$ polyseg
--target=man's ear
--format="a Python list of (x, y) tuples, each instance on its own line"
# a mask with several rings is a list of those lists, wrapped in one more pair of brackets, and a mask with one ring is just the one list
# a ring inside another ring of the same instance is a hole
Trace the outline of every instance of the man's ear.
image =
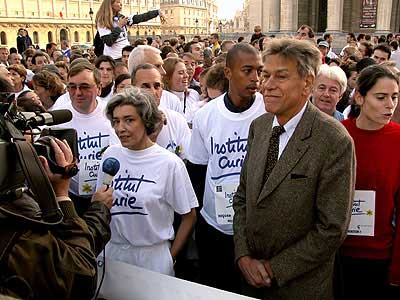
[(102, 89), (100, 83), (97, 87), (97, 96), (100, 96), (101, 94)]
[(308, 95), (312, 93), (315, 81), (315, 76), (311, 74), (310, 74), (306, 77), (305, 82), (304, 92)]
[(231, 78), (232, 73), (230, 68), (228, 67), (224, 67), (224, 72), (225, 76), (228, 80), (228, 82)]
[(362, 106), (363, 102), (364, 104), (364, 99), (362, 95), (357, 91), (356, 91), (354, 95), (354, 99), (357, 105)]

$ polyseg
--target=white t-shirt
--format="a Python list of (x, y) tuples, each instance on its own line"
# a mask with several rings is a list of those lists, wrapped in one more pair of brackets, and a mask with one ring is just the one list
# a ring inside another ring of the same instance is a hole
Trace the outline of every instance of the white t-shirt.
[(24, 84), (23, 87), (24, 88), (20, 91), (15, 93), (15, 99), (17, 99), (22, 92), (27, 91), (31, 91), (31, 90), (28, 86)]
[(164, 112), (167, 122), (163, 127), (156, 140), (157, 144), (171, 152), (176, 154), (182, 159), (187, 159), (187, 153), (189, 149), (191, 134), (191, 132), (184, 117), (177, 112), (166, 108), (159, 107), (160, 110)]
[(399, 50), (392, 51), (390, 60), (392, 60), (396, 61), (396, 67), (399, 68), (400, 68), (400, 50), (398, 49)]
[(256, 98), (252, 106), (247, 110), (241, 113), (234, 113), (229, 111), (226, 107), (224, 101), (225, 94), (211, 101), (197, 112), (194, 118), (192, 132), (192, 136), (189, 151), (189, 160), (196, 164), (207, 165), (207, 169), (203, 205), (201, 212), (206, 222), (218, 230), (226, 234), (232, 235), (233, 209), (232, 204), (233, 197), (239, 183), (241, 169), (247, 150), (247, 140), (249, 128), (252, 121), (259, 116), (265, 113), (265, 109), (262, 95), (256, 92)]
[(71, 101), (70, 96), (68, 90), (67, 92), (58, 97), (57, 99), (51, 108), (47, 109), (50, 111), (54, 110), (63, 109), (70, 106), (67, 106), (71, 104)]
[(72, 128), (77, 131), (78, 141), (79, 163), (79, 173), (71, 179), (70, 190), (73, 194), (88, 197), (92, 195), (95, 191), (97, 176), (98, 171), (101, 167), (100, 163), (101, 159), (101, 151), (103, 148), (112, 144), (118, 144), (119, 140), (105, 115), (105, 104), (99, 101), (95, 110), (89, 114), (84, 114), (80, 113), (74, 109), (70, 102), (63, 107), (58, 107), (58, 109), (69, 109), (72, 113), (73, 116), (71, 121), (60, 125), (54, 126), (51, 128)]
[(181, 105), (181, 108), (183, 112), (188, 124), (192, 124), (194, 116), (197, 111), (200, 107), (199, 103), (200, 101), (200, 96), (197, 91), (196, 91), (192, 89), (188, 89), (188, 94), (187, 92), (186, 96), (184, 92), (176, 92), (172, 91), (172, 93), (178, 97), (180, 101)]
[(171, 110), (175, 111), (183, 115), (183, 109), (180, 100), (177, 96), (170, 92), (165, 90), (163, 90), (162, 95), (160, 99), (160, 104), (159, 106), (163, 108), (167, 108)]
[(348, 44), (346, 45), (342, 48), (342, 49), (340, 53), (340, 57), (342, 57), (344, 54), (345, 49), (351, 46)]
[(111, 98), (114, 94), (114, 88), (115, 84), (113, 84), (113, 85), (110, 92), (104, 97), (100, 97), (99, 95), (98, 99), (106, 104), (108, 103)]
[[(106, 150), (101, 165), (104, 160), (110, 157), (117, 159), (120, 164), (120, 169), (114, 177), (112, 182), (113, 192), (113, 205), (111, 211), (112, 218), (111, 225), (111, 243), (128, 243), (134, 246), (149, 246), (170, 240), (174, 238), (173, 220), (175, 212), (182, 215), (190, 212), (192, 208), (197, 207), (198, 203), (183, 161), (159, 145), (155, 144), (147, 149), (135, 151), (125, 148), (120, 145), (113, 145)], [(103, 172), (99, 172), (97, 183), (98, 187), (103, 183)]]
[[(125, 26), (121, 28), (122, 30), (117, 40), (113, 43), (111, 47), (104, 44), (104, 48), (103, 55), (107, 55), (112, 57), (114, 59), (118, 59), (122, 58), (122, 49), (126, 46), (130, 45), (126, 28), (126, 26)], [(111, 34), (111, 30), (105, 27), (102, 27), (98, 26), (97, 29), (99, 33), (100, 37)], [(113, 21), (113, 25), (114, 27), (118, 27), (118, 17), (114, 17)]]
[(329, 59), (334, 59), (338, 58), (338, 55), (334, 52), (333, 51), (331, 47), (328, 53), (327, 52), (327, 57), (331, 58)]
[(28, 82), (32, 81), (33, 76), (35, 75), (32, 70), (28, 69), (26, 69), (27, 73), (26, 80), (26, 82)]

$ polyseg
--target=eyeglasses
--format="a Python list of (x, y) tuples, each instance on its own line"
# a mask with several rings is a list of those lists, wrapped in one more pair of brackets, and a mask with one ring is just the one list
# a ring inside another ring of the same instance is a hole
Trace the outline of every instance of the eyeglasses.
[(70, 92), (74, 92), (73, 93), (77, 91), (77, 89), (80, 89), (81, 92), (87, 92), (91, 90), (95, 85), (83, 84), (79, 85), (73, 84), (68, 84), (67, 86), (67, 90)]

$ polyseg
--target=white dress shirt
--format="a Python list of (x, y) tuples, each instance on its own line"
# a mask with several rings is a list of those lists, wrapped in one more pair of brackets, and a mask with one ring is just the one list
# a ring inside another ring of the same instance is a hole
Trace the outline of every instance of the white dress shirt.
[[(279, 146), (278, 159), (280, 158), (294, 132), (304, 113), (306, 108), (309, 101), (307, 101), (301, 110), (284, 125), (283, 126), (285, 130), (285, 132), (280, 135), (279, 142)], [(280, 126), (280, 124), (279, 124), (276, 116), (274, 116), (274, 119), (272, 124), (272, 128), (276, 126)], [(312, 105), (311, 102), (310, 105)]]

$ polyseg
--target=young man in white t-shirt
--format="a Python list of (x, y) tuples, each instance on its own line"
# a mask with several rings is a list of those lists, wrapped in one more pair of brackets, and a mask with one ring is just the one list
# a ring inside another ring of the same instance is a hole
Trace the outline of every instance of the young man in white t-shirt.
[(65, 103), (63, 107), (58, 107), (58, 109), (69, 109), (73, 114), (72, 121), (56, 126), (60, 128), (74, 128), (77, 132), (78, 137), (79, 167), (79, 171), (77, 175), (72, 178), (70, 188), (70, 196), (74, 203), (78, 213), (82, 215), (86, 210), (90, 204), (90, 198), (95, 191), (98, 170), (101, 169), (100, 163), (102, 150), (108, 146), (119, 142), (110, 124), (105, 115), (105, 103), (99, 102), (95, 99), (101, 93), (100, 80), (100, 75), (97, 69), (93, 65), (88, 62), (82, 62), (72, 67), (69, 73), (67, 88), (72, 101)]
[[(189, 151), (189, 157), (188, 170), (199, 199), (203, 198), (203, 206), (198, 217), (196, 229), (196, 240), (199, 253), (201, 277), (202, 283), (233, 292), (239, 292), (240, 278), (234, 263), (233, 222), (233, 216), (232, 199), (238, 185), (241, 168), (247, 149), (247, 137), (249, 128), (252, 121), (265, 112), (262, 95), (257, 92), (259, 86), (262, 67), (261, 56), (250, 44), (236, 44), (228, 53), (226, 62), (225, 75), (229, 81), (229, 88), (228, 92), (218, 97), (200, 109), (194, 117), (192, 135)], [(202, 190), (204, 186), (204, 197), (202, 197)]]

